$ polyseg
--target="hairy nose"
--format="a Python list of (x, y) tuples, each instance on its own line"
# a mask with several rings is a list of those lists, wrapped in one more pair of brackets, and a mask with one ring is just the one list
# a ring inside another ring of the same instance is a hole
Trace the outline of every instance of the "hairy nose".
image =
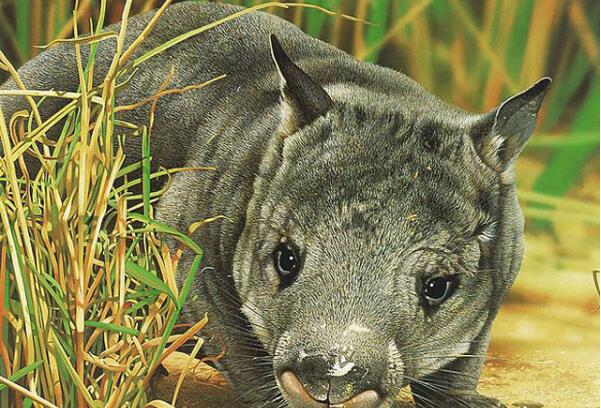
[(376, 390), (381, 380), (380, 371), (373, 366), (366, 366), (350, 360), (338, 354), (334, 356), (311, 355), (302, 357), (293, 365), (292, 370), (286, 371), (279, 377), (281, 385), (293, 406), (314, 407), (376, 408), (383, 402), (380, 395)]

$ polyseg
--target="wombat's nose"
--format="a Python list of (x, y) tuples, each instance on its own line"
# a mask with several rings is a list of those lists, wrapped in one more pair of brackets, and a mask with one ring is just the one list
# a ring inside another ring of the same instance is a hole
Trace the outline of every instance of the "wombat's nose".
[(309, 393), (294, 373), (290, 371), (286, 371), (280, 377), (280, 382), (287, 395), (289, 403), (294, 407), (319, 408), (331, 407), (332, 408), (375, 408), (379, 406), (382, 401), (378, 393), (373, 390), (364, 391), (342, 402), (336, 402), (327, 397), (325, 399), (319, 400)]
[(282, 387), (293, 407), (322, 407), (371, 408), (378, 407), (382, 402), (380, 395), (375, 389), (379, 384), (379, 379), (374, 378), (367, 369), (356, 366), (353, 362), (338, 358), (333, 361), (327, 360), (322, 356), (306, 356), (296, 363), (293, 371), (286, 371), (279, 378)]

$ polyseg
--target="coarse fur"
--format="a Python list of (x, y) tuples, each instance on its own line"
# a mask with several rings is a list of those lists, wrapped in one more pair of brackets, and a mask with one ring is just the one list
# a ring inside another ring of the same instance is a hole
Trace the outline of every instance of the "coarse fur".
[[(142, 64), (128, 85), (118, 92), (117, 105), (131, 104), (155, 94), (173, 65), (175, 72), (170, 88), (198, 84), (225, 73), (228, 77), (202, 89), (159, 99), (151, 146), (154, 166), (171, 167), (213, 165), (216, 172), (178, 172), (158, 206), (158, 218), (183, 231), (195, 221), (219, 215), (227, 217), (198, 229), (193, 237), (204, 249), (203, 267), (184, 313), (187, 320), (196, 321), (208, 312), (211, 331), (219, 335), (228, 349), (220, 367), (239, 396), (239, 404), (254, 407), (299, 406), (276, 379), (285, 370), (295, 370), (315, 400), (336, 403), (373, 388), (382, 396), (381, 406), (390, 405), (402, 387), (409, 384), (418, 405), (426, 407), (501, 407), (499, 402), (475, 392), (496, 313), (519, 270), (523, 249), (523, 218), (517, 201), (513, 177), (515, 160), (532, 132), (548, 78), (485, 115), (466, 113), (445, 103), (399, 72), (359, 61), (332, 46), (309, 37), (292, 24), (269, 14), (254, 12), (189, 39)], [(18, 70), (28, 89), (75, 91), (78, 84), (72, 45), (61, 45), (45, 52)], [(176, 36), (236, 12), (239, 7), (185, 2), (169, 7), (155, 29), (134, 56), (139, 55)], [(302, 257), (302, 270), (291, 285), (281, 289), (271, 254), (280, 242), (294, 243)], [(447, 300), (433, 308), (425, 303), (421, 291), (428, 277), (451, 277), (457, 285)], [(106, 74), (114, 52), (115, 40), (100, 43), (95, 70), (98, 81)], [(152, 17), (153, 11), (130, 19), (126, 43), (131, 43)], [(0, 97), (4, 118), (28, 106), (23, 98)], [(121, 118), (137, 124), (148, 122), (148, 105), (123, 114)], [(140, 160), (141, 147), (136, 137), (128, 137), (127, 163)], [(45, 100), (41, 110), (45, 119), (60, 106), (60, 100)], [(184, 254), (179, 267), (180, 274), (190, 269), (191, 254)], [(298, 368), (303, 359), (314, 363)], [(10, 80), (1, 89), (15, 88)], [(86, 59), (90, 49), (82, 48)]]

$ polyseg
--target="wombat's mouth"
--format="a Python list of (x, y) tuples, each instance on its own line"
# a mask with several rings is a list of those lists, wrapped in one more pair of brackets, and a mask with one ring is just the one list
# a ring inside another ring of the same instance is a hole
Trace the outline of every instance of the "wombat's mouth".
[(286, 371), (276, 376), (277, 381), (282, 391), (285, 398), (292, 407), (323, 408), (329, 407), (334, 408), (378, 408), (384, 401), (376, 390), (370, 390), (364, 391), (356, 395), (345, 401), (330, 401), (329, 399), (321, 400), (315, 399), (306, 389), (295, 374), (291, 371)]

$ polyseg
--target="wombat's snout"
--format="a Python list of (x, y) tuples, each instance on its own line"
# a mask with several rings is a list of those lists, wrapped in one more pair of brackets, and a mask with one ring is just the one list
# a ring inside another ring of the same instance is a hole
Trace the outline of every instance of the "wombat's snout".
[(305, 355), (300, 357), (290, 370), (284, 371), (278, 378), (281, 386), (285, 393), (290, 404), (294, 407), (333, 407), (356, 408), (376, 408), (384, 401), (377, 390), (381, 381), (381, 371), (373, 367), (362, 366), (339, 355), (332, 358), (321, 355)]

